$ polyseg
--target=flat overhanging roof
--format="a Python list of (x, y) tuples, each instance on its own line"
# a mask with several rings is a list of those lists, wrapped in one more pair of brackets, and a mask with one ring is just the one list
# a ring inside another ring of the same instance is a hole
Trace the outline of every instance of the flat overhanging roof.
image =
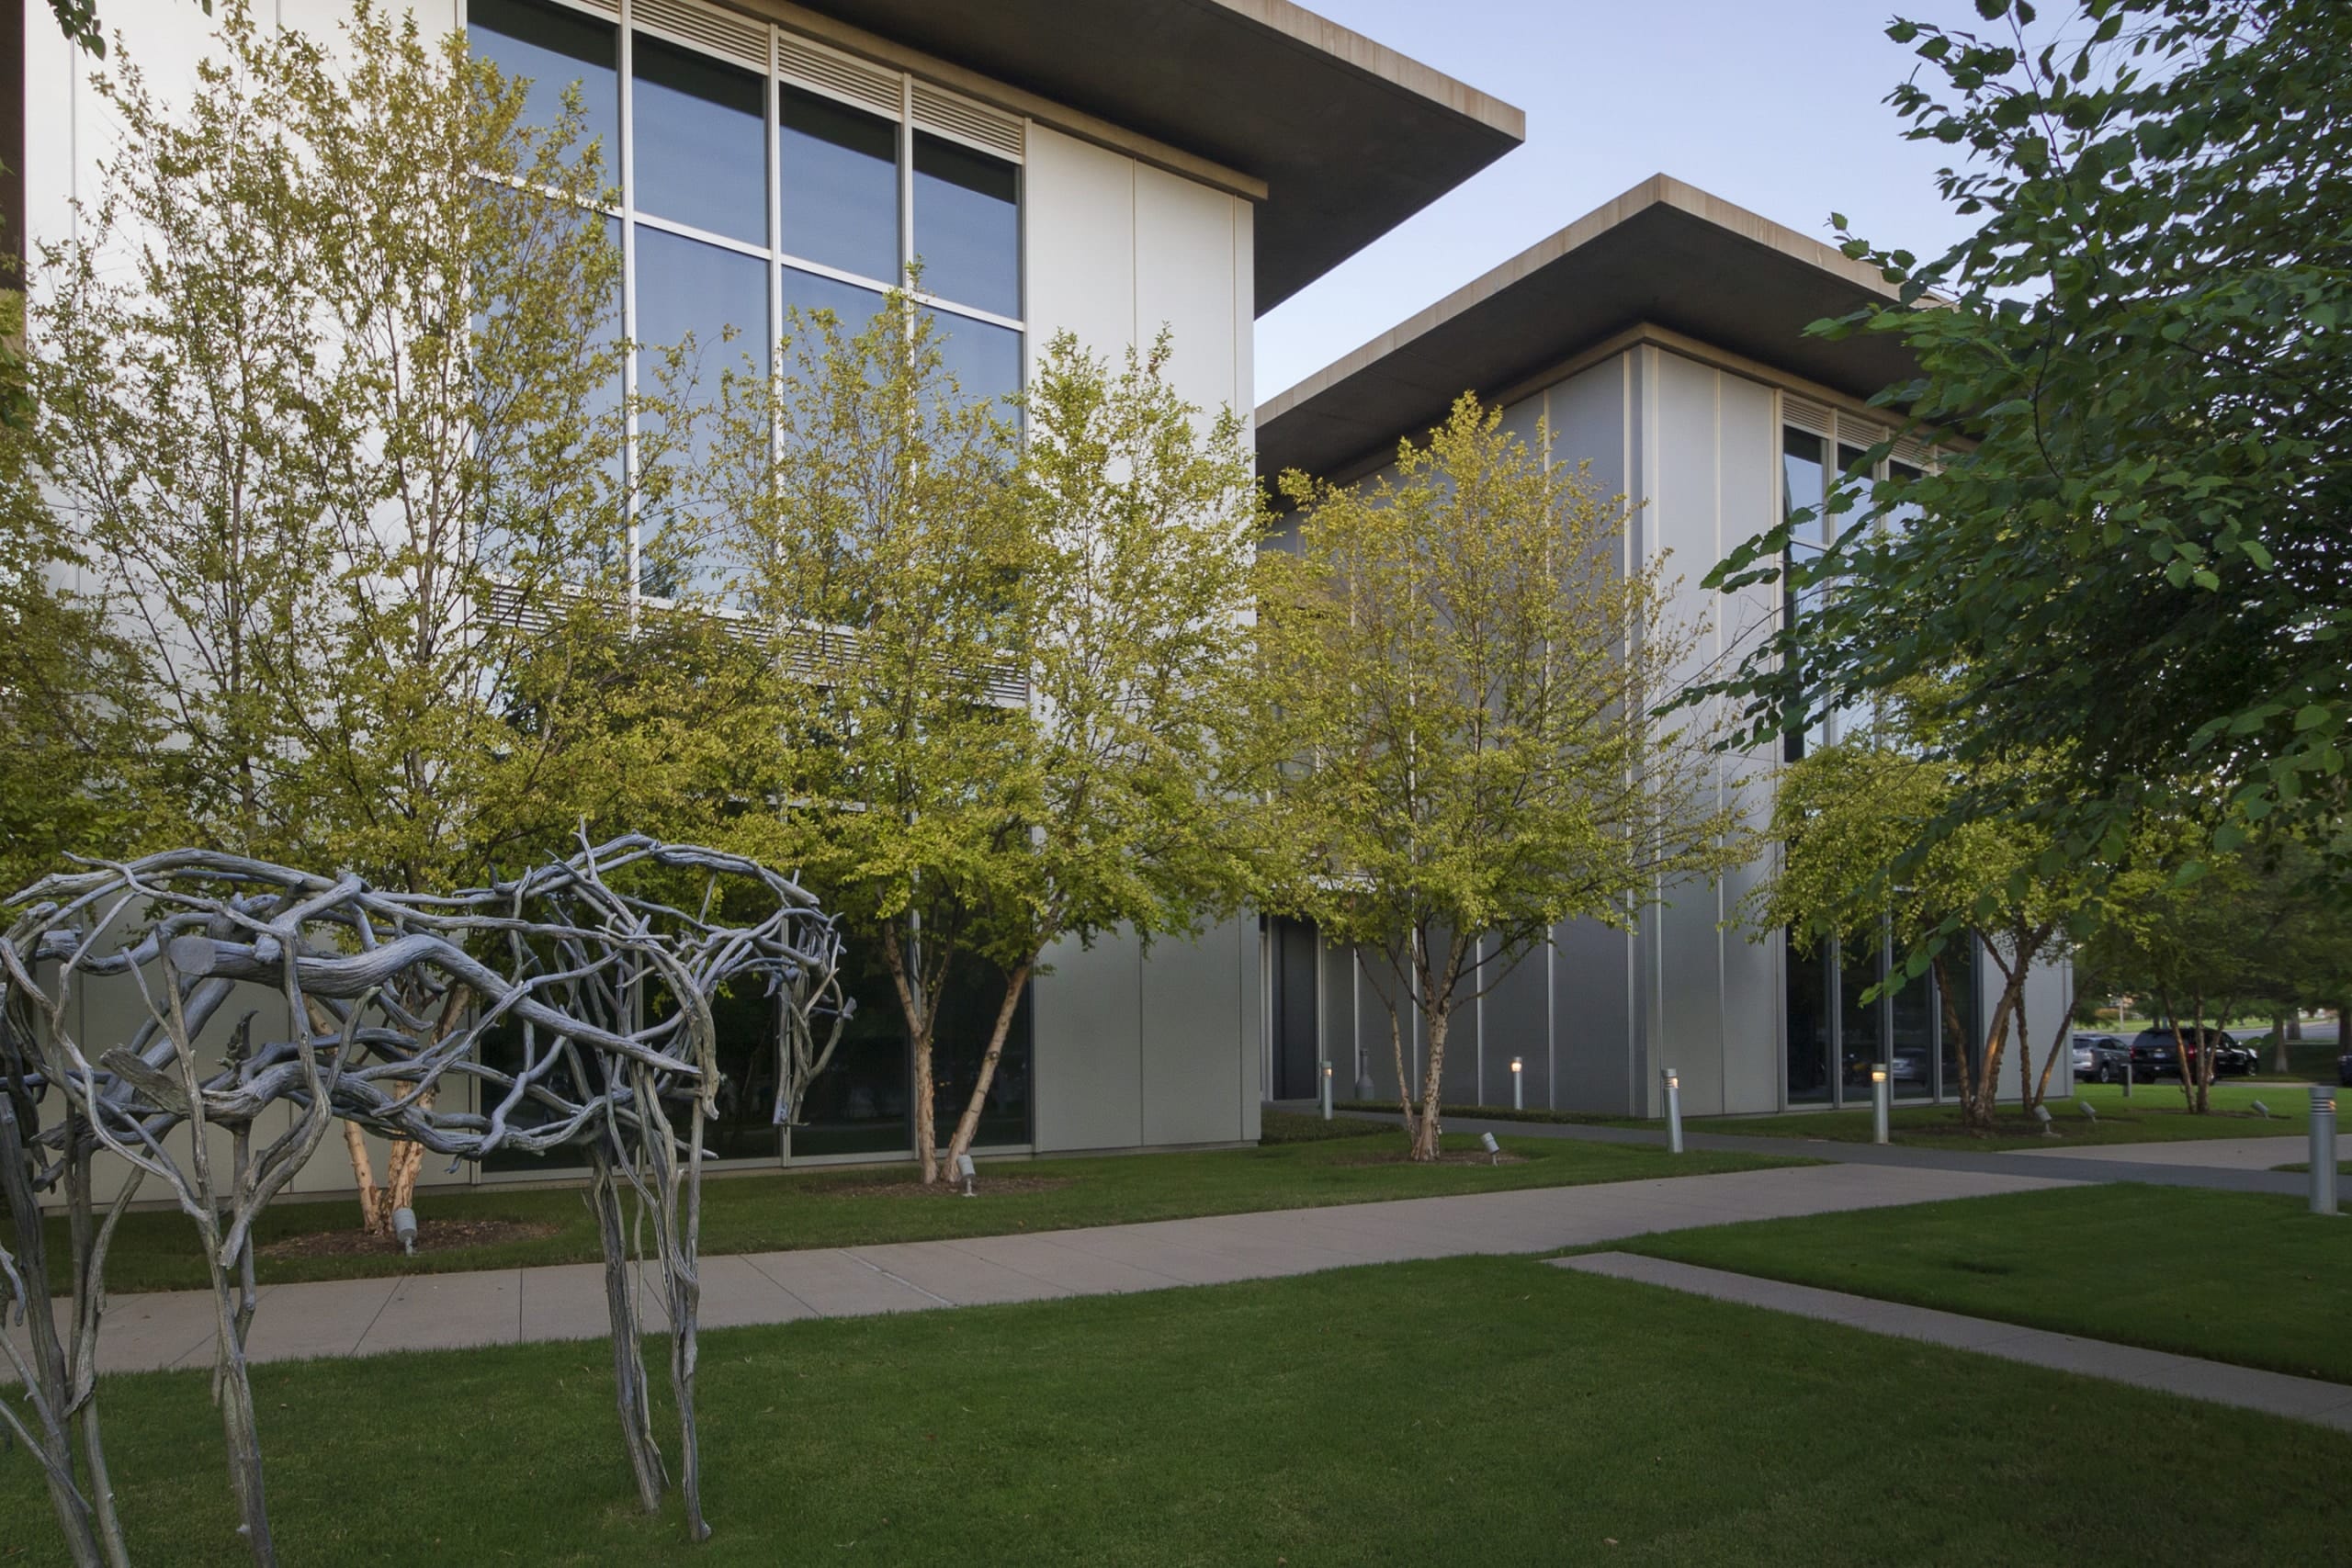
[[(1524, 141), (1524, 113), (1284, 0), (801, 0), (799, 6), (1255, 177), (1267, 188), (1255, 215), (1255, 310), (1263, 314)], [(735, 0), (755, 10), (786, 9), (759, 0)]]
[(1917, 374), (1917, 361), (1895, 337), (1874, 333), (1836, 342), (1804, 335), (1810, 322), (1895, 297), (1877, 270), (1823, 243), (1659, 174), (1259, 407), (1256, 418), (1260, 472), (1272, 477), (1292, 468), (1328, 477), (1435, 424), (1464, 389), (1492, 398), (1631, 328), (1644, 323), (1668, 329), (1794, 377), (1864, 400)]

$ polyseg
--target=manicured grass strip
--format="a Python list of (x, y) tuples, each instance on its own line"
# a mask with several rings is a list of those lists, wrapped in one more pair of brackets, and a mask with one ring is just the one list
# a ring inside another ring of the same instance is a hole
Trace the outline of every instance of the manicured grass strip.
[(2352, 1340), (2345, 1333), (2344, 1303), (2352, 1298), (2352, 1221), (2312, 1217), (2300, 1198), (2188, 1188), (2116, 1184), (2055, 1189), (1943, 1202), (1713, 1227), (1648, 1236), (1620, 1245), (1623, 1249), (1783, 1280), (2296, 1374), (2352, 1382)]
[[(2300, 1085), (2231, 1083), (2213, 1086), (2211, 1113), (2191, 1114), (2177, 1082), (2137, 1085), (2131, 1099), (2124, 1099), (2121, 1086), (2084, 1085), (2068, 1096), (2051, 1096), (2053, 1136), (2043, 1136), (2038, 1124), (2013, 1106), (2002, 1107), (2000, 1129), (1993, 1135), (1979, 1138), (1962, 1128), (1956, 1105), (1895, 1106), (1891, 1116), (1892, 1141), (1908, 1145), (1996, 1151), (2301, 1134), (2308, 1122), (2308, 1092)], [(1868, 1142), (1872, 1134), (1868, 1106), (1858, 1109), (1685, 1120), (1688, 1131), (1714, 1134)], [(2097, 1120), (2084, 1116), (2076, 1100), (2090, 1103)], [(2263, 1100), (2271, 1114), (2266, 1118), (2253, 1108), (2255, 1100)]]
[[(975, 1201), (917, 1186), (906, 1168), (713, 1177), (704, 1186), (701, 1247), (710, 1255), (986, 1235), (1266, 1210), (1323, 1206), (1435, 1195), (1715, 1173), (1807, 1162), (1740, 1154), (1668, 1156), (1659, 1148), (1505, 1139), (1519, 1163), (1415, 1166), (1402, 1161), (1403, 1135), (1390, 1129), (1385, 1136), (1352, 1136), (1260, 1148), (1111, 1157), (982, 1162)], [(348, 1200), (276, 1204), (258, 1225), (258, 1278), (266, 1283), (592, 1261), (600, 1258), (594, 1227), (580, 1191), (475, 1189), (421, 1194), (414, 1207), (428, 1235), (435, 1222), (499, 1220), (553, 1227), (549, 1234), (401, 1258), (384, 1254), (335, 1257), (266, 1257), (270, 1244), (288, 1236), (356, 1225), (356, 1205)], [(175, 1211), (127, 1214), (110, 1256), (107, 1278), (114, 1292), (204, 1287), (190, 1224)], [(51, 1244), (62, 1257), (63, 1226), (56, 1224)]]
[(1303, 1114), (1269, 1108), (1261, 1111), (1261, 1146), (1325, 1141), (1331, 1139), (1394, 1135), (1390, 1129), (1380, 1127), (1359, 1119), (1338, 1116), (1328, 1122), (1315, 1114)]
[[(608, 1354), (594, 1343), (261, 1367), (255, 1373), (280, 1557), (309, 1568), (449, 1562), (717, 1568), (784, 1562), (1029, 1568), (1092, 1565), (1743, 1564), (2271, 1564), (2335, 1560), (2352, 1438), (2286, 1422), (1512, 1259), (1455, 1259), (1196, 1290), (709, 1333), (704, 1339), (700, 1401), (710, 1542), (686, 1545), (675, 1518), (637, 1515), (613, 1430)], [(119, 1495), (138, 1560), (212, 1568), (243, 1563), (202, 1373), (109, 1379), (102, 1393)], [(28, 1462), (0, 1460), (0, 1521), (42, 1562), (49, 1512)], [(2196, 1476), (2141, 1487), (2117, 1484), (2119, 1455), (2196, 1454)]]
[[(2311, 1168), (2311, 1161), (2305, 1160), (2272, 1167), (2274, 1170), (2285, 1172), (2301, 1173), (2308, 1173)], [(2352, 1160), (2341, 1160), (2338, 1165), (2338, 1175), (2352, 1175)]]

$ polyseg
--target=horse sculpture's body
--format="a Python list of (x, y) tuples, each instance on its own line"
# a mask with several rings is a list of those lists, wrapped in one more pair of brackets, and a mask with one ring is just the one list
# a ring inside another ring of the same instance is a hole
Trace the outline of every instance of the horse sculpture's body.
[[(699, 1187), (704, 1130), (719, 1089), (710, 1003), (722, 987), (759, 987), (776, 1005), (777, 1122), (786, 1121), (839, 1034), (838, 934), (812, 897), (786, 877), (743, 858), (630, 836), (479, 890), (414, 897), (230, 855), (186, 850), (51, 877), (11, 902), (18, 916), (0, 940), (0, 1181), (15, 1230), (0, 1242), (0, 1314), (14, 1306), (26, 1326), (26, 1348), (0, 1342), (27, 1388), (26, 1416), (0, 1401), (0, 1432), (13, 1431), (40, 1464), (74, 1563), (127, 1568), (130, 1553), (111, 1497), (95, 1393), (105, 1258), (116, 1222), (147, 1180), (159, 1181), (197, 1227), (218, 1309), (214, 1382), (244, 1531), (259, 1563), (274, 1563), (244, 1348), (256, 1304), (252, 1227), (339, 1119), (461, 1161), (509, 1151), (582, 1150), (603, 1246), (623, 1438), (643, 1506), (654, 1509), (670, 1481), (652, 1429), (626, 1220), (628, 1195), (639, 1201), (658, 1250), (683, 1440), (679, 1480), (689, 1531), (703, 1538), (695, 1424)], [(62, 1336), (52, 1323), (40, 1201), (61, 1193), (69, 1217), (71, 1316)], [(74, 1003), (96, 987), (137, 999), (139, 1021), (120, 1041), (85, 1042)], [(100, 1156), (112, 1156), (129, 1178), (103, 1206), (95, 1195)], [(265, 1111), (291, 1108), (284, 1132), (259, 1135)]]

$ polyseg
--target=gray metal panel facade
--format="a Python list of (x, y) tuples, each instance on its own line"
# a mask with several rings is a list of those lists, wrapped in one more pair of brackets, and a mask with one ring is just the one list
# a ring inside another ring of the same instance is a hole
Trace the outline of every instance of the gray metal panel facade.
[(1047, 953), (1052, 971), (1036, 978), (1034, 992), (1035, 1144), (1039, 1150), (1134, 1146), (1143, 1143), (1140, 956), (1133, 939), (1116, 935), (1099, 940), (1091, 950), (1066, 940)]
[(1550, 1084), (1548, 1066), (1550, 1031), (1547, 953), (1541, 945), (1525, 955), (1498, 979), (1479, 1003), (1483, 1048), (1480, 1101), (1489, 1104), (1510, 1104), (1512, 1088), (1510, 1063), (1516, 1056), (1523, 1062), (1522, 1089), (1527, 1106), (1546, 1106)]
[(1257, 959), (1254, 923), (1235, 920), (1212, 928), (1195, 941), (1156, 941), (1140, 962), (1140, 1072), (1142, 1142), (1148, 1145), (1235, 1141), (1243, 1137), (1243, 1101), (1257, 1104), (1254, 1069), (1248, 1095), (1240, 1094), (1245, 997), (1235, 980), (1245, 955), (1253, 968)]

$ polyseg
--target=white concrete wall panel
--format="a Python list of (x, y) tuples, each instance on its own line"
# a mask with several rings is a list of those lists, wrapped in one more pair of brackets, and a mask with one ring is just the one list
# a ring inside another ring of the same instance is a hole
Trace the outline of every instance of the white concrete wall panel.
[(1116, 355), (1135, 336), (1135, 161), (1032, 122), (1028, 131), (1023, 182), (1027, 308), (1032, 355), (1041, 355), (1054, 334), (1068, 330), (1093, 352)]
[(1133, 1146), (1143, 1142), (1139, 954), (1133, 938), (1114, 934), (1099, 940), (1091, 950), (1071, 940), (1057, 943), (1046, 956), (1052, 970), (1034, 982), (1035, 1140), (1039, 1151)]
[(1249, 391), (1239, 385), (1233, 325), (1237, 316), (1234, 257), (1234, 197), (1149, 166), (1135, 165), (1135, 342), (1147, 346), (1164, 325), (1170, 333), (1170, 380), (1181, 396), (1211, 415), (1224, 407), (1249, 408)]
[[(1143, 1142), (1149, 1145), (1230, 1142), (1243, 1137), (1240, 1099), (1235, 1093), (1243, 1037), (1239, 1011), (1242, 998), (1230, 980), (1244, 953), (1244, 922), (1231, 921), (1211, 928), (1195, 940), (1155, 941), (1141, 961), (1140, 1052)], [(1254, 929), (1247, 948), (1254, 957)]]

